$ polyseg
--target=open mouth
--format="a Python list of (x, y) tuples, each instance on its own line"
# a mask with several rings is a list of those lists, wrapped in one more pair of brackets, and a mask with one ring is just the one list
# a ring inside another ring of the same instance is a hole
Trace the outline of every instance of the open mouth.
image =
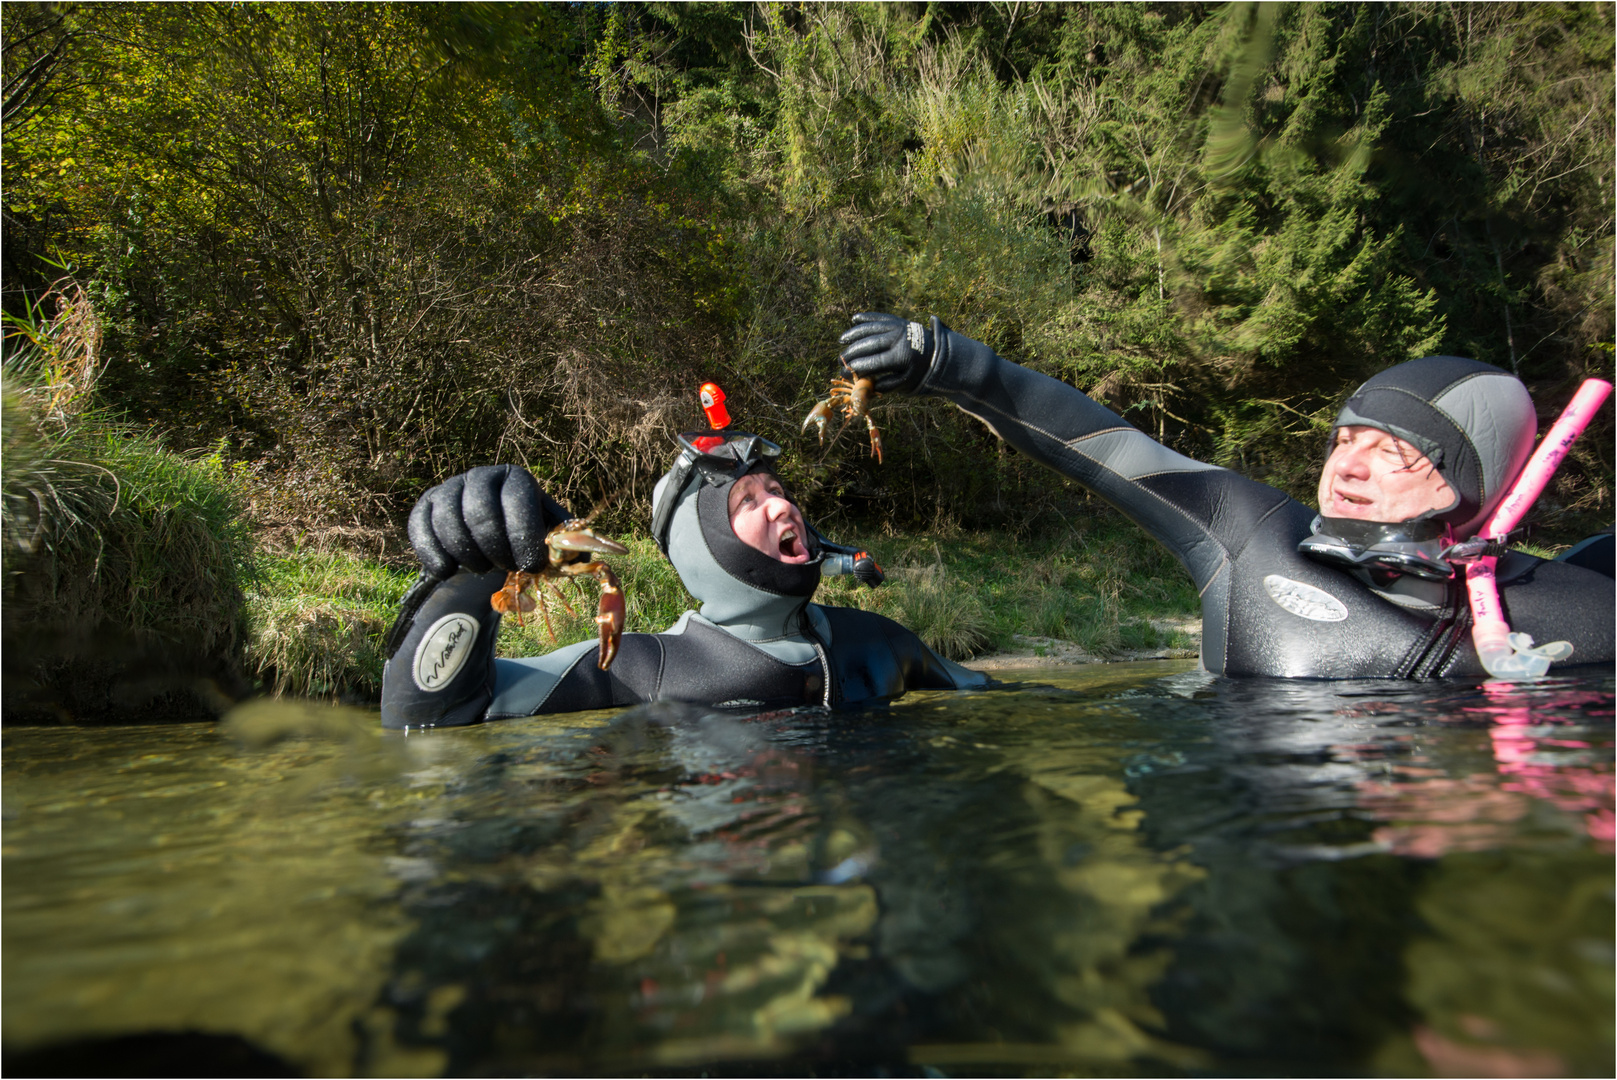
[(785, 562), (807, 556), (806, 550), (794, 529), (788, 528), (781, 533), (779, 544), (780, 556)]

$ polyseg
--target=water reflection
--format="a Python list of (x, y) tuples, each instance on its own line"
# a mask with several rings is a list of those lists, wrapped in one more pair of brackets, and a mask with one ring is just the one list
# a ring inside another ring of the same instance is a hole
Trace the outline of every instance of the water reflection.
[(1528, 690), (1432, 684), (1320, 684), (1218, 680), (1175, 663), (1029, 673), (1026, 683), (993, 693), (911, 695), (887, 709), (732, 716), (664, 705), (408, 737), (382, 737), (369, 714), (266, 702), (221, 727), (5, 732), (5, 1045), (9, 1056), (134, 1033), (192, 1031), (237, 1038), (306, 1072), (394, 1075), (779, 1069), (958, 1072), (1546, 1074), (1608, 1066), (1612, 1047), (1611, 680), (1560, 680)]

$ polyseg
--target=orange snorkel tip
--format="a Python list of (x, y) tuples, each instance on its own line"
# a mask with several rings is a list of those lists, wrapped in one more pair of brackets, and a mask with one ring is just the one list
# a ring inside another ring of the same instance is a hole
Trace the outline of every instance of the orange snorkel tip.
[[(726, 396), (723, 390), (716, 383), (708, 382), (701, 385), (699, 390), (701, 405), (711, 428), (716, 431), (723, 430), (729, 427), (731, 419), (724, 403)], [(722, 438), (715, 436), (702, 436), (693, 441), (698, 450), (705, 451), (724, 442)]]

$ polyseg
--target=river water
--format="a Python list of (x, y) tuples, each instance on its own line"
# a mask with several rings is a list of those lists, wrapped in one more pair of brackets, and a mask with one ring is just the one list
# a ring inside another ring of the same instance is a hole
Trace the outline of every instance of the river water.
[(864, 712), (730, 715), (662, 705), (406, 736), (380, 733), (374, 713), (294, 702), (253, 702), (214, 726), (4, 731), (3, 1025), (7, 1072), (130, 1072), (146, 1068), (327, 1075), (543, 1074), (1170, 1075), (1609, 1075), (1613, 1056), (1613, 678), (1558, 678), (1536, 686), (1226, 680), (1175, 661), (996, 673), (1016, 684), (987, 692), (915, 694)]

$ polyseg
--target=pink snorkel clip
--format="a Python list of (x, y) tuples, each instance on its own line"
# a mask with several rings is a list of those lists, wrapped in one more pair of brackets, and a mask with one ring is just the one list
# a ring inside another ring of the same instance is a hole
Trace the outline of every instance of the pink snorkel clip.
[(1545, 487), (1579, 434), (1584, 430), (1612, 389), (1611, 383), (1597, 379), (1586, 380), (1539, 445), (1509, 493), (1475, 539), (1450, 548), (1449, 560), (1466, 564), (1466, 581), (1473, 620), (1472, 639), (1484, 669), (1498, 679), (1539, 679), (1546, 675), (1552, 662), (1564, 660), (1574, 652), (1571, 644), (1562, 640), (1535, 647), (1531, 635), (1512, 632), (1503, 615), (1496, 582), (1497, 554), (1478, 554), (1468, 557), (1465, 548), (1498, 550)]

